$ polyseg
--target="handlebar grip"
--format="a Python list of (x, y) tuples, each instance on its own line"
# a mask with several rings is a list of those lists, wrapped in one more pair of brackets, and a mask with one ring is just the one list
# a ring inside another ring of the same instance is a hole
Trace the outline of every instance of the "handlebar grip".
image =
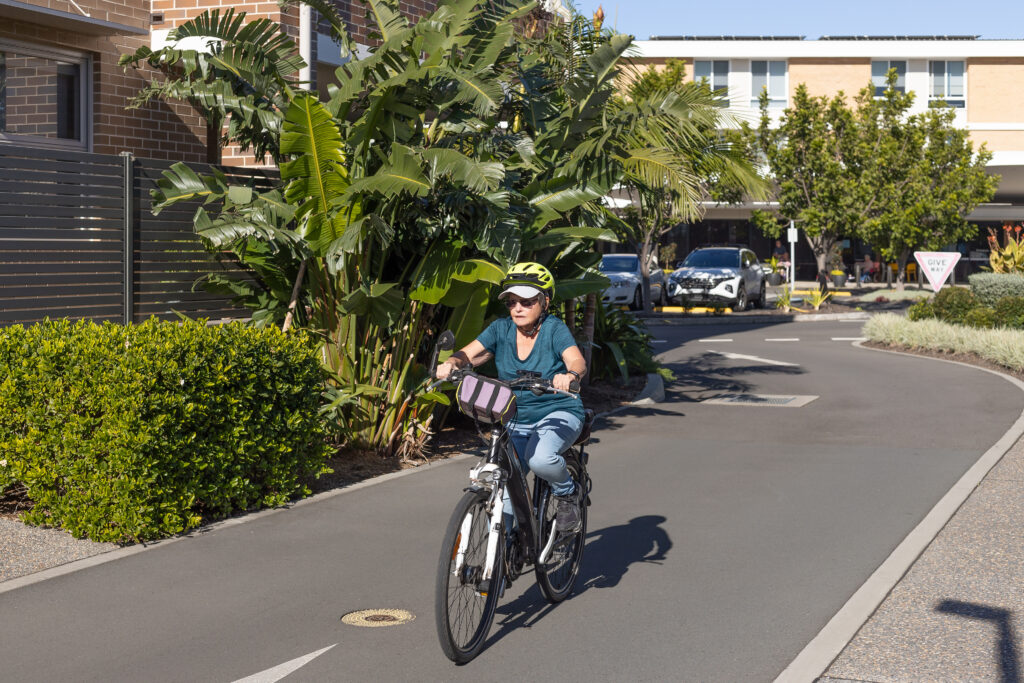
[(581, 388), (579, 380), (572, 380), (569, 385), (569, 390), (574, 393), (579, 393)]

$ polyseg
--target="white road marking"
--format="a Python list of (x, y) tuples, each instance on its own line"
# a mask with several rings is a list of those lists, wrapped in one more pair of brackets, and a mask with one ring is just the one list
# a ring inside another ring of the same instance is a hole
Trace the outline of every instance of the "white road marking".
[(741, 360), (745, 360), (778, 366), (790, 366), (797, 367), (799, 364), (773, 360), (749, 355), (715, 351), (710, 352), (730, 359)]
[(868, 339), (865, 337), (832, 337), (831, 340), (834, 341), (865, 341)]
[(765, 338), (765, 342), (797, 342), (801, 340), (798, 338)]
[(652, 339), (650, 343), (655, 344), (668, 343), (668, 340), (660, 339)]
[(235, 681), (235, 683), (275, 683), (279, 681), (337, 645), (335, 644), (298, 658), (289, 661), (272, 668)]
[(699, 339), (696, 341), (703, 343), (728, 342), (733, 342), (733, 339), (729, 338), (710, 338), (706, 339)]

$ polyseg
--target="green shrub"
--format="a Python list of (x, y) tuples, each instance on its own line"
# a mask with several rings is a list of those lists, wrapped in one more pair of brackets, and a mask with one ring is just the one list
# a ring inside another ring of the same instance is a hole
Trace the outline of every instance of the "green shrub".
[(968, 276), (970, 289), (980, 303), (990, 306), (994, 306), (1001, 299), (1008, 296), (1024, 297), (1024, 275), (1011, 273), (979, 273)]
[(1018, 296), (1008, 296), (1002, 298), (997, 301), (994, 307), (996, 322), (999, 326), (1018, 329), (1024, 328), (1024, 297)]
[(152, 320), (136, 326), (60, 321), (0, 330), (0, 459), (7, 461), (0, 487), (20, 482), (35, 506), (23, 518), (29, 523), (63, 527), (77, 537), (119, 542), (147, 540), (174, 534), (238, 510), (282, 504), (295, 495), (309, 491), (303, 482), (325, 471), (326, 443), (318, 411), (325, 378), (314, 344), (304, 333), (285, 334), (274, 328), (255, 329), (236, 324), (220, 327)]
[(922, 299), (909, 306), (907, 313), (907, 317), (912, 321), (935, 318), (936, 316), (932, 299)]
[(965, 313), (963, 323), (967, 326), (980, 329), (989, 329), (996, 326), (997, 318), (996, 313), (992, 308), (985, 306), (979, 306)]
[(979, 304), (974, 296), (969, 290), (957, 287), (947, 287), (940, 290), (933, 299), (933, 307), (936, 318), (943, 321), (956, 324), (964, 324), (966, 315)]
[(952, 325), (936, 320), (909, 321), (905, 316), (892, 314), (880, 314), (874, 316), (866, 322), (861, 333), (870, 340), (890, 345), (926, 349), (949, 353), (970, 353), (1019, 372), (1024, 370), (1024, 332), (1010, 329), (974, 329), (960, 325)]

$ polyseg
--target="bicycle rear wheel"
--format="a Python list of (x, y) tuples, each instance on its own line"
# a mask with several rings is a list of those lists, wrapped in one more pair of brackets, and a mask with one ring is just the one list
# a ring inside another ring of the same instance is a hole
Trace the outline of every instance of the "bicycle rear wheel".
[[(581, 565), (587, 526), (586, 490), (580, 493), (580, 505), (581, 527), (577, 532), (556, 537), (551, 555), (543, 565), (538, 563), (535, 570), (537, 580), (543, 594), (549, 602), (556, 603), (563, 601), (572, 592)], [(553, 531), (556, 510), (556, 499), (546, 481), (540, 497), (540, 515), (542, 542), (546, 546)], [(567, 466), (572, 477), (578, 488), (583, 489), (582, 467), (578, 463), (569, 458), (567, 453)]]
[(489, 522), (487, 504), (490, 494), (485, 491), (470, 491), (465, 494), (454, 510), (446, 531), (438, 564), (435, 598), (435, 621), (442, 650), (449, 659), (458, 664), (469, 662), (481, 651), (494, 617), (504, 580), (504, 529), (499, 537), (491, 579), (484, 579)]

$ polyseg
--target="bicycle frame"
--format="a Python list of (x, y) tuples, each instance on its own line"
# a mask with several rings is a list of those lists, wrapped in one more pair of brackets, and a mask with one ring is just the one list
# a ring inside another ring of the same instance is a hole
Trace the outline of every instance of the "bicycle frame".
[(489, 450), (484, 462), (470, 471), (471, 488), (490, 490), (491, 496), (489, 503), (491, 521), (486, 554), (487, 562), (484, 569), (484, 576), (486, 580), (492, 577), (498, 542), (505, 542), (499, 535), (503, 512), (503, 492), (507, 490), (515, 517), (519, 522), (519, 548), (527, 562), (534, 563), (538, 557), (540, 532), (539, 523), (533, 509), (527, 475), (512, 444), (508, 430), (502, 426), (494, 426), (491, 430)]

